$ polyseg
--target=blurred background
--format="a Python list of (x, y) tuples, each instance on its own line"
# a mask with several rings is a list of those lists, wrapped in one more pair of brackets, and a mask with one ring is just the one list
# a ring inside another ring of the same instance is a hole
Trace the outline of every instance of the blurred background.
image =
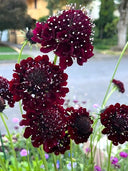
[(64, 9), (66, 5), (72, 3), (76, 3), (78, 8), (80, 4), (86, 7), (89, 15), (91, 16), (94, 21), (95, 25), (95, 33), (94, 44), (96, 49), (101, 49), (121, 50), (124, 46), (128, 38), (128, 0), (73, 0), (0, 0), (0, 42), (10, 42), (20, 44), (24, 41), (24, 34), (22, 31), (26, 32), (28, 30), (34, 28), (36, 21), (44, 21), (50, 16), (54, 14), (57, 10)]

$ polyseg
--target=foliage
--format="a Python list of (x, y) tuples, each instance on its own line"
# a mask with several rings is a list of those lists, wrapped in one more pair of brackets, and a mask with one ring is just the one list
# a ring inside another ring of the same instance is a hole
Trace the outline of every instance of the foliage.
[(106, 34), (105, 30), (104, 30), (107, 24), (112, 22), (114, 18), (113, 11), (114, 13), (114, 0), (110, 0), (106, 1), (105, 0), (101, 0), (101, 4), (99, 16), (99, 17), (100, 18), (95, 21), (96, 25), (97, 26), (99, 30), (99, 34), (98, 37), (101, 38), (105, 38), (107, 37)]
[(39, 22), (43, 22), (47, 20), (48, 18), (48, 16), (43, 16), (38, 19)]
[(49, 16), (52, 16), (53, 15), (53, 11), (60, 8), (64, 5), (65, 5), (67, 1), (65, 0), (44, 0), (47, 1), (47, 7), (49, 11)]
[(93, 1), (91, 0), (68, 0), (66, 1), (70, 4), (71, 3), (76, 3), (78, 7), (80, 5), (85, 5), (85, 6)]
[(21, 29), (25, 28), (28, 23), (31, 23), (31, 17), (26, 14), (27, 6), (24, 0), (0, 0), (0, 29), (2, 31), (6, 29)]

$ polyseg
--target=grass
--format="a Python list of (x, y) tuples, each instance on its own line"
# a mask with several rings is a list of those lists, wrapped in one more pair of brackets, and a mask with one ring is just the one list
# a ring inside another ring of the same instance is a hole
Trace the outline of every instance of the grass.
[(0, 52), (17, 52), (15, 50), (7, 46), (1, 45), (0, 46)]
[[(18, 53), (17, 55), (15, 54), (8, 54), (10, 55), (6, 54), (8, 55), (0, 55), (0, 60), (17, 60), (18, 58)], [(24, 59), (28, 57), (29, 56), (31, 55), (23, 54), (21, 58), (22, 59)]]

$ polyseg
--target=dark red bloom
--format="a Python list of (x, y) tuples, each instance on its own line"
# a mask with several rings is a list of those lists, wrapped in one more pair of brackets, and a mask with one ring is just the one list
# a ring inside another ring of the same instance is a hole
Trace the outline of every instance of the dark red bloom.
[(0, 112), (2, 112), (5, 108), (5, 101), (0, 95)]
[(72, 139), (74, 140), (76, 144), (81, 143), (87, 142), (87, 141), (89, 137), (92, 132), (93, 128), (92, 130), (91, 125), (93, 122), (89, 116), (89, 114), (86, 110), (86, 108), (84, 108), (80, 107), (79, 109), (75, 109), (72, 107), (68, 108), (67, 107), (66, 111), (69, 116), (68, 117), (68, 132), (71, 138)]
[(108, 107), (102, 112), (100, 116), (101, 122), (105, 127), (102, 131), (103, 134), (107, 134), (108, 135), (108, 139), (112, 141), (114, 145), (118, 145), (118, 143), (122, 144), (126, 141), (128, 141), (128, 106), (124, 105), (125, 104), (121, 105), (118, 103), (114, 104), (116, 105), (111, 105)]
[(42, 144), (43, 144), (44, 150), (48, 153), (55, 152), (55, 154), (64, 153), (68, 148), (69, 150), (69, 144), (70, 142), (66, 132), (67, 128), (67, 122), (64, 111), (64, 108), (60, 106), (54, 106), (45, 110), (39, 111), (30, 110), (24, 115), (23, 116), (24, 119), (20, 122), (21, 127), (22, 125), (27, 126), (24, 133), (24, 137), (26, 138), (31, 137), (31, 140), (34, 147), (38, 147)]
[(31, 39), (33, 37), (33, 33), (32, 30), (28, 30), (26, 34), (26, 39), (32, 44), (36, 44), (36, 42)]
[(55, 16), (51, 17), (44, 23), (37, 23), (35, 28), (33, 32), (34, 36), (33, 36), (32, 40), (41, 44), (41, 52), (46, 53), (54, 50), (54, 53), (60, 57), (60, 65), (64, 70), (67, 66), (71, 66), (73, 62), (73, 59), (77, 59), (77, 63), (80, 65), (88, 61), (86, 60), (93, 56), (93, 52), (92, 39), (91, 37), (93, 33), (92, 32), (92, 27), (94, 26), (90, 18), (87, 16), (85, 11), (81, 9), (78, 10), (72, 7), (69, 8), (71, 9), (62, 11)]
[(0, 97), (4, 99), (2, 100), (7, 100), (8, 103), (10, 107), (14, 107), (13, 95), (10, 91), (9, 88), (9, 81), (5, 78), (0, 76)]
[(114, 79), (113, 78), (112, 83), (118, 88), (119, 92), (124, 93), (125, 92), (124, 85), (121, 81)]
[(34, 108), (34, 105), (38, 110), (38, 107), (42, 109), (43, 106), (45, 108), (50, 106), (54, 103), (64, 104), (62, 103), (64, 102), (63, 98), (69, 90), (65, 87), (67, 83), (66, 81), (68, 77), (66, 73), (64, 73), (62, 69), (58, 68), (60, 67), (49, 62), (49, 59), (47, 55), (43, 55), (45, 56), (38, 56), (34, 59), (30, 57), (29, 56), (26, 60), (22, 60), (20, 63), (15, 65), (15, 73), (13, 74), (13, 78), (10, 82), (10, 89), (11, 91), (14, 95), (14, 100), (18, 102), (21, 98), (23, 101), (24, 106), (30, 108), (30, 107)]

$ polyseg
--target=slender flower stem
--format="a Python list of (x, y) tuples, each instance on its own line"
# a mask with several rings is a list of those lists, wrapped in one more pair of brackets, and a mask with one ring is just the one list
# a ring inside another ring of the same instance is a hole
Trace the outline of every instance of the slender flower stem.
[(56, 159), (54, 153), (52, 153), (53, 160), (54, 166), (55, 171), (59, 171), (58, 170), (56, 166)]
[(5, 162), (7, 158), (6, 155), (5, 150), (2, 137), (1, 132), (0, 130), (0, 136), (1, 146), (4, 156)]
[(103, 102), (101, 106), (102, 109), (105, 105), (104, 104), (106, 101), (107, 96), (109, 92), (112, 82), (112, 80), (113, 80), (116, 73), (119, 65), (123, 56), (125, 52), (128, 47), (128, 42), (127, 42), (121, 53), (121, 54), (118, 60), (113, 74), (108, 87), (106, 93), (104, 97)]
[(70, 154), (71, 166), (71, 171), (73, 171), (73, 166), (72, 153), (72, 140), (70, 138)]
[(20, 63), (20, 61), (24, 47), (27, 45), (28, 41), (27, 39), (26, 42), (25, 40), (22, 46), (18, 57), (18, 61), (16, 62)]
[(45, 153), (43, 149), (43, 145), (41, 148), (38, 148), (39, 153), (43, 161), (44, 166), (45, 170), (45, 171), (49, 171), (48, 170), (47, 162), (45, 157)]
[(23, 111), (21, 101), (19, 101), (19, 105), (21, 116), (23, 113)]
[(108, 164), (107, 171), (110, 171), (110, 166), (111, 160), (110, 162), (112, 148), (112, 141), (111, 141), (109, 149), (108, 158)]
[(108, 100), (114, 91), (115, 92), (117, 89), (117, 87), (114, 87), (107, 96), (104, 102), (104, 106), (105, 106)]
[(62, 163), (61, 154), (59, 154), (59, 158), (60, 168), (59, 166), (60, 170), (61, 171), (62, 171)]
[(57, 60), (57, 57), (59, 56), (55, 55), (53, 63), (56, 64)]
[(8, 171), (8, 169), (7, 169), (5, 164), (2, 158), (1, 157), (0, 155), (0, 164), (3, 170), (4, 171)]
[(13, 154), (14, 159), (15, 161), (16, 171), (20, 170), (18, 168), (18, 164), (16, 156), (16, 153), (13, 145), (12, 138), (6, 123), (2, 113), (0, 113), (1, 118), (4, 125), (6, 129), (8, 136), (8, 138), (10, 142), (11, 147)]

